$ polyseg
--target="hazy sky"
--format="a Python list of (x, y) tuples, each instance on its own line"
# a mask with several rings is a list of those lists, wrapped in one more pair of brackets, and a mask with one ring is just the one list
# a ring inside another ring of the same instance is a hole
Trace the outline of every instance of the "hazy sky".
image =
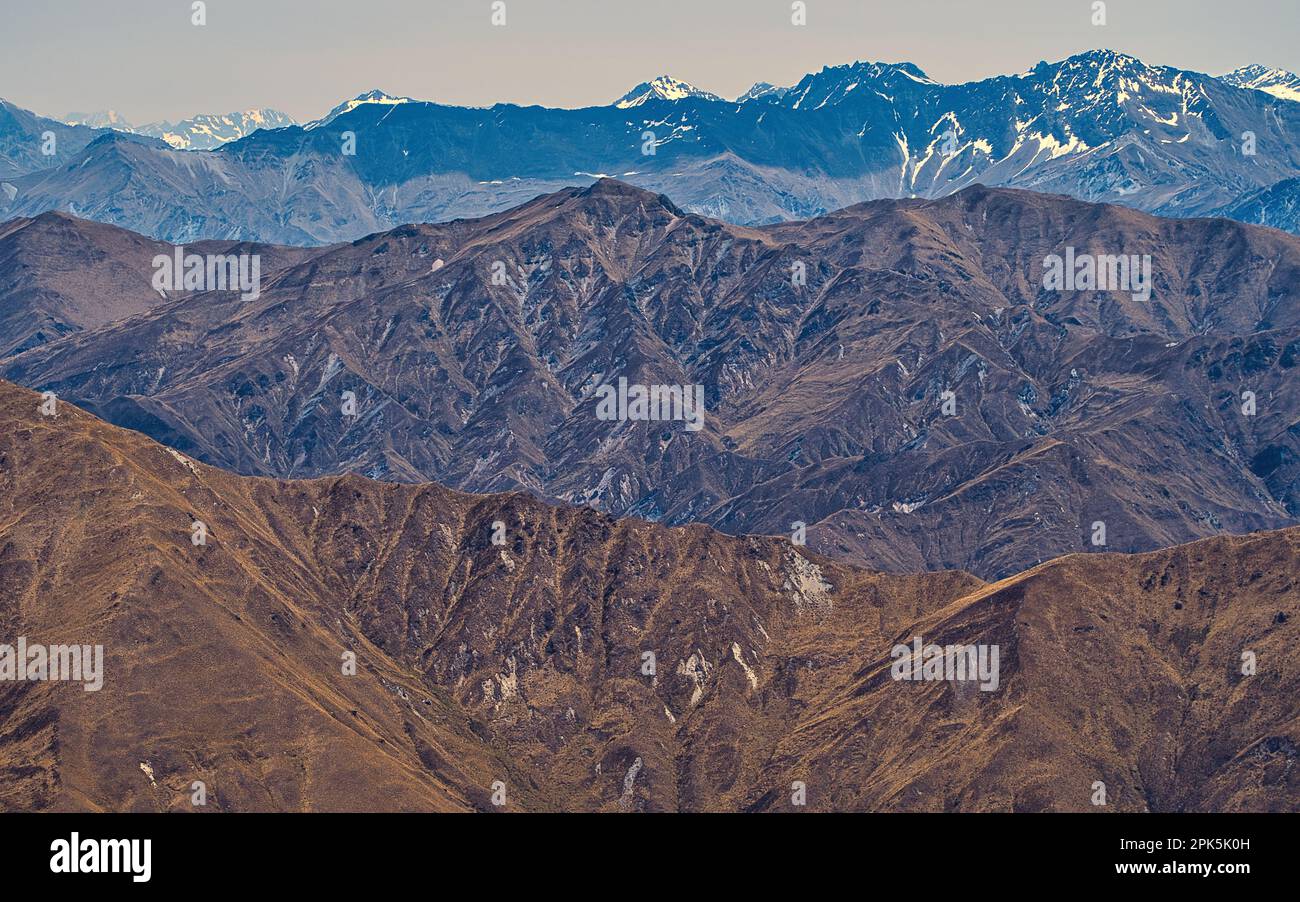
[(855, 60), (912, 61), (939, 81), (958, 82), (1023, 71), (1042, 59), (1056, 60), (1082, 50), (1106, 46), (1158, 63), (1217, 74), (1253, 62), (1300, 71), (1300, 0), (1108, 0), (1106, 27), (1092, 26), (1092, 0), (807, 0), (807, 26), (791, 25), (791, 0), (506, 0), (507, 26), (492, 27), (490, 0), (207, 0), (207, 26), (191, 25), (191, 0), (4, 0), (0, 41), (0, 97), (47, 115), (113, 108), (136, 123), (269, 105), (302, 120), (318, 117), (341, 100), (372, 88), (452, 104), (487, 105), (500, 101), (565, 107), (607, 103), (641, 81), (665, 73), (731, 98), (758, 81), (791, 84), (810, 71)]

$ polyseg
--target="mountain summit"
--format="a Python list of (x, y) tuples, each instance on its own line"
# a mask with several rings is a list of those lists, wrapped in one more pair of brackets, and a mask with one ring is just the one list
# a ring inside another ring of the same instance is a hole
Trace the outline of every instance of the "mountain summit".
[(340, 116), (350, 112), (360, 106), (373, 104), (378, 105), (396, 105), (415, 102), (412, 98), (391, 95), (379, 89), (372, 89), (342, 103), (335, 107), (325, 116), (309, 123), (304, 127), (309, 130), (327, 124)]
[(624, 109), (639, 106), (653, 99), (675, 101), (690, 98), (695, 98), (712, 101), (723, 100), (717, 95), (703, 90), (667, 75), (663, 75), (638, 85), (615, 101), (614, 105), (620, 109)]
[(94, 128), (111, 128), (124, 131), (133, 131), (135, 127), (121, 114), (117, 110), (108, 109), (89, 113), (81, 112), (70, 112), (61, 120), (70, 125), (82, 125)]
[(1287, 70), (1267, 67), (1256, 64), (1239, 68), (1220, 77), (1222, 81), (1239, 87), (1260, 90), (1282, 99), (1300, 102), (1300, 76)]

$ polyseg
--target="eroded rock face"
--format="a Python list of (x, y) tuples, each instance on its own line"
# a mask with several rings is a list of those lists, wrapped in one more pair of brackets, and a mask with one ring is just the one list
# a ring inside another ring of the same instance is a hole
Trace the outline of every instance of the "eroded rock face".
[[(150, 302), (144, 315), (49, 341), (2, 362), (0, 373), (30, 387), (48, 389), (200, 460), (251, 475), (297, 478), (348, 472), (402, 482), (433, 480), (474, 492), (514, 490), (671, 524), (703, 522), (729, 533), (789, 535), (804, 522), (811, 551), (897, 572), (956, 567), (993, 579), (1080, 549), (1141, 551), (1217, 534), (1281, 527), (1300, 515), (1300, 447), (1291, 425), (1300, 407), (1293, 376), (1300, 353), (1300, 239), (1222, 221), (1170, 220), (1049, 196), (976, 187), (938, 201), (878, 201), (805, 222), (751, 230), (686, 214), (666, 198), (609, 180), (563, 191), (485, 219), (405, 227), (342, 246), (307, 252), (251, 247), (269, 256), (261, 296), (250, 302), (228, 292)], [(684, 420), (602, 420), (600, 389), (621, 379), (648, 386), (703, 387), (706, 414), (697, 432)], [(1044, 260), (1071, 254), (1150, 258), (1150, 293), (1046, 289)], [(42, 240), (75, 258), (82, 239), (66, 218)], [(15, 286), (46, 265), (14, 241)], [(1098, 522), (1106, 526), (1106, 545), (1091, 544)], [(1255, 414), (1243, 414), (1245, 391), (1255, 397)], [(346, 392), (355, 397), (356, 413), (342, 412)]]
[(825, 617), (830, 613), (833, 606), (832, 591), (834, 587), (823, 578), (821, 567), (795, 551), (787, 551), (784, 560), (787, 567), (783, 588), (789, 591), (797, 612), (801, 614), (807, 611), (816, 616)]
[[(203, 780), (216, 810), (489, 810), (499, 782), (512, 810), (782, 810), (799, 781), (811, 810), (1087, 810), (1100, 779), (1115, 810), (1297, 810), (1300, 800), (1295, 767), (1300, 530), (1214, 539), (1144, 555), (1074, 555), (991, 585), (960, 572), (892, 576), (845, 566), (776, 538), (733, 538), (699, 526), (676, 528), (545, 504), (524, 494), (471, 496), (432, 485), (382, 484), (351, 475), (296, 482), (241, 478), (201, 464), (61, 402), (54, 417), (40, 413), (41, 395), (0, 382), (0, 633), (34, 640), (104, 645), (103, 687), (92, 693), (70, 682), (0, 682), (8, 729), (0, 740), (0, 808), (162, 810), (188, 807), (192, 780)], [(997, 691), (944, 680), (909, 682), (892, 678), (893, 648), (919, 637), (938, 645), (992, 643), (1000, 649)], [(194, 520), (207, 524), (206, 543), (191, 540)], [(1258, 668), (1242, 673), (1247, 650)]]

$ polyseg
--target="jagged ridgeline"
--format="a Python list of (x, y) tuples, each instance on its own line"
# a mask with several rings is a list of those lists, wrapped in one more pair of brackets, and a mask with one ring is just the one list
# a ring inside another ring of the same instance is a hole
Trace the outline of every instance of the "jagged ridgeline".
[(581, 180), (611, 175), (672, 196), (684, 209), (746, 225), (810, 217), (873, 198), (942, 196), (976, 183), (1058, 193), (1173, 216), (1223, 215), (1294, 231), (1300, 228), (1300, 77), (1255, 65), (1216, 77), (1098, 49), (1019, 73), (956, 85), (938, 84), (913, 63), (858, 63), (826, 67), (785, 88), (760, 83), (733, 102), (665, 75), (643, 83), (608, 105), (568, 110), (500, 103), (486, 108), (457, 107), (368, 91), (300, 127), (270, 109), (137, 128), (109, 115), (69, 117), (109, 128), (66, 125), (5, 104), (0, 115), (0, 218), (62, 209), (166, 240), (237, 239), (300, 245), (348, 241), (409, 222), (442, 221), (500, 211)]

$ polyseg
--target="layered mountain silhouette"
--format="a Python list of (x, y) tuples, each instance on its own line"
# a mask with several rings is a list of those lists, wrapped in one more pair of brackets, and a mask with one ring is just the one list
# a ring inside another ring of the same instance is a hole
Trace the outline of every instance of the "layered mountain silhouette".
[[(211, 150), (191, 153), (139, 136), (84, 130), (61, 139), (68, 153), (51, 159), (36, 155), (42, 123), (0, 116), (0, 217), (31, 216), (56, 208), (167, 240), (255, 240), (297, 245), (348, 241), (405, 223), (485, 215), (581, 180), (613, 175), (670, 196), (689, 211), (746, 225), (804, 218), (874, 198), (942, 196), (976, 183), (1067, 194), (1084, 200), (1117, 203), (1168, 216), (1232, 215), (1247, 197), (1300, 174), (1300, 110), (1291, 73), (1251, 66), (1217, 78), (1098, 49), (1021, 73), (958, 85), (938, 84), (912, 63), (857, 63), (826, 68), (785, 89), (759, 84), (732, 102), (665, 75), (640, 85), (610, 105), (571, 110), (501, 104), (484, 109), (455, 107), (368, 91), (304, 127), (265, 128)], [(1260, 219), (1250, 210), (1241, 215), (1289, 229), (1292, 218)]]
[[(1300, 454), (1294, 374), (1300, 349), (1300, 238), (1223, 220), (1175, 220), (1059, 197), (976, 186), (938, 200), (876, 201), (813, 220), (758, 228), (731, 225), (687, 213), (663, 196), (608, 180), (540, 197), (502, 214), (438, 225), (413, 225), (311, 252), (266, 247), (263, 285), (255, 300), (224, 291), (163, 298), (146, 287), (148, 241), (52, 214), (7, 226), (0, 243), (0, 283), (17, 329), (0, 375), (78, 404), (206, 462), (248, 475), (294, 478), (353, 472), (393, 482), (440, 482), (472, 493), (523, 490), (538, 497), (671, 524), (701, 522), (733, 534), (792, 535), (803, 523), (810, 549), (895, 573), (954, 568), (997, 579), (1078, 550), (1144, 551), (1208, 536), (1285, 527), (1300, 515)], [(706, 414), (698, 432), (682, 421), (608, 421), (599, 415), (600, 388), (620, 380), (646, 385), (703, 386)], [(1150, 292), (1045, 289), (1045, 260), (1074, 255), (1149, 257)], [(122, 265), (88, 264), (77, 291), (131, 317), (105, 325), (76, 320), (38, 274), (51, 258), (62, 272), (82, 254), (112, 257), (121, 250)], [(31, 324), (39, 313), (68, 335), (41, 343)]]
[[(103, 645), (102, 687), (89, 693), (77, 682), (1, 681), (0, 808), (28, 810), (187, 810), (201, 780), (210, 810), (793, 810), (797, 798), (810, 810), (1099, 810), (1140, 811), (1297, 810), (1297, 564), (1300, 530), (1216, 538), (1140, 556), (1075, 554), (991, 585), (959, 572), (894, 577), (837, 564), (779, 538), (732, 538), (698, 525), (679, 529), (544, 504), (522, 493), (470, 496), (431, 485), (400, 485), (344, 476), (294, 482), (235, 477), (60, 402), (51, 417), (40, 395), (0, 381), (0, 613), (5, 635), (34, 643)], [(895, 646), (924, 642), (999, 648), (996, 688), (987, 691), (967, 680), (896, 680)], [(205, 542), (192, 540), (194, 521), (206, 524)]]

